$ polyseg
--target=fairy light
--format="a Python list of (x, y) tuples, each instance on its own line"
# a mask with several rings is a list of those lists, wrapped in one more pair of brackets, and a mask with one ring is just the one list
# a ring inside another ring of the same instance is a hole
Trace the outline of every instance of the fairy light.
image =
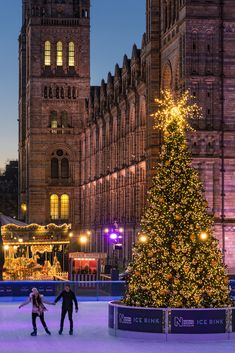
[(172, 123), (176, 123), (180, 131), (184, 132), (186, 130), (193, 130), (189, 122), (189, 119), (201, 118), (201, 110), (196, 103), (190, 103), (193, 98), (187, 90), (179, 99), (174, 98), (170, 91), (162, 91), (163, 99), (155, 99), (159, 109), (155, 113), (151, 115), (155, 118), (155, 128), (159, 129), (166, 133), (168, 128)]
[(200, 235), (200, 239), (203, 240), (207, 240), (208, 238), (208, 234), (205, 232), (201, 232)]
[(146, 235), (142, 235), (139, 237), (139, 241), (142, 243), (146, 243), (148, 239)]

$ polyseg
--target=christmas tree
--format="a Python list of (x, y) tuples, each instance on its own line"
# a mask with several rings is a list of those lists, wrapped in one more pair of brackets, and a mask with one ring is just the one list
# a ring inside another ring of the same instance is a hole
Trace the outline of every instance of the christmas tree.
[(189, 123), (190, 119), (199, 115), (199, 110), (196, 104), (190, 104), (191, 98), (187, 92), (176, 101), (169, 92), (165, 92), (162, 100), (156, 100), (159, 107), (158, 111), (154, 114), (157, 128), (162, 130), (164, 142), (157, 171), (148, 194), (147, 206), (141, 222), (142, 231), (134, 250), (133, 260), (128, 269), (130, 273), (127, 292), (123, 300), (125, 304), (133, 306), (154, 307), (183, 307), (187, 308), (216, 307), (222, 307), (231, 305), (229, 282), (226, 273), (221, 251), (218, 246), (218, 241), (214, 238), (212, 233), (213, 219), (207, 212), (208, 205), (203, 193), (203, 188), (196, 171), (192, 166), (185, 135), (190, 127)]

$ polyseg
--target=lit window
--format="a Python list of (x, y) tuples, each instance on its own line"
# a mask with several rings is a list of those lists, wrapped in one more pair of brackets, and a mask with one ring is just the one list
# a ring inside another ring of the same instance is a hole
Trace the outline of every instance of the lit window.
[(52, 129), (56, 129), (58, 126), (57, 113), (56, 111), (52, 111), (50, 114), (50, 121), (51, 127)]
[(63, 49), (62, 42), (58, 41), (60, 42), (57, 42), (57, 66), (63, 66)]
[(75, 47), (73, 42), (70, 42), (69, 45), (69, 55), (68, 59), (69, 63), (68, 63), (70, 67), (76, 66), (75, 65)]
[(52, 220), (56, 220), (59, 219), (59, 199), (57, 195), (55, 194), (54, 194), (50, 196), (50, 215)]
[(50, 66), (51, 64), (51, 43), (48, 41), (45, 42), (44, 53), (44, 62), (45, 66)]
[(61, 197), (61, 219), (66, 220), (70, 219), (69, 218), (69, 196), (67, 194), (63, 194)]

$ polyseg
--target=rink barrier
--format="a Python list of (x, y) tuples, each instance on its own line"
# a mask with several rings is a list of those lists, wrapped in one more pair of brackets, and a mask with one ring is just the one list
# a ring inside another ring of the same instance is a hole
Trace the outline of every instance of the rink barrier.
[(79, 298), (83, 298), (89, 300), (108, 300), (120, 299), (124, 294), (126, 286), (126, 281), (65, 281), (67, 282), (62, 281), (4, 281), (0, 283), (0, 300), (3, 301), (6, 299), (22, 297), (28, 296), (31, 291), (33, 287), (37, 287), (40, 293), (47, 297), (53, 296), (57, 296), (65, 286), (65, 283), (69, 283), (72, 289)]
[(235, 308), (179, 308), (154, 308), (132, 307), (128, 306), (116, 301), (109, 302), (108, 325), (110, 334), (115, 336), (126, 337), (140, 338), (147, 337), (163, 341), (174, 340), (182, 340), (203, 339), (207, 340), (228, 339), (235, 338)]

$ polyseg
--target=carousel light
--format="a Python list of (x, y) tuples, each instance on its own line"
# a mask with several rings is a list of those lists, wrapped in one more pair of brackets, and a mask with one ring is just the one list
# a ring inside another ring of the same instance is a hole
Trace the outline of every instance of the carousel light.
[(87, 231), (87, 234), (90, 235), (91, 235), (91, 231)]
[(73, 232), (69, 232), (69, 237), (72, 238), (73, 236)]
[(109, 231), (108, 227), (107, 229), (106, 227), (104, 230), (104, 234), (105, 232), (107, 234)]
[(120, 233), (123, 233), (124, 232), (124, 228), (120, 227), (119, 230)]
[(9, 245), (5, 245), (3, 246), (4, 250), (7, 250), (5, 251), (9, 250)]
[(20, 238), (17, 240), (21, 243), (23, 243), (23, 240), (24, 239)]
[(27, 205), (24, 203), (22, 203), (21, 206), (21, 210), (22, 212), (26, 212), (27, 210)]

